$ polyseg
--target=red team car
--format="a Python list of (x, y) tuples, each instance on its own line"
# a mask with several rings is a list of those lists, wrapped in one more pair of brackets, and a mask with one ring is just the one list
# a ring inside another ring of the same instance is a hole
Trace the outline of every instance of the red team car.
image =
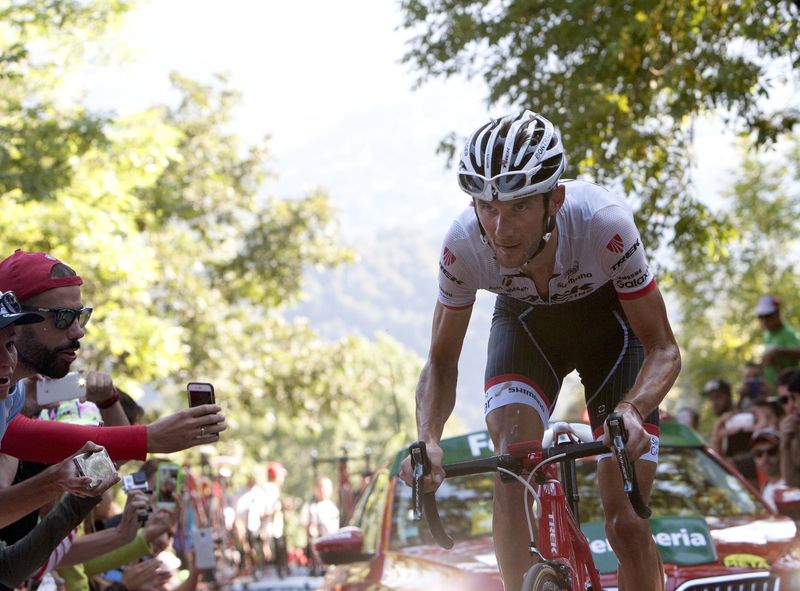
[[(666, 568), (666, 591), (777, 591), (800, 590), (800, 544), (795, 523), (791, 518), (771, 513), (756, 491), (691, 429), (680, 424), (662, 421), (659, 468), (650, 502), (653, 513), (650, 524)], [(435, 545), (424, 523), (412, 520), (411, 491), (397, 477), (402, 451), (391, 465), (377, 471), (360, 499), (349, 526), (316, 542), (316, 548), (324, 562), (336, 566), (328, 570), (321, 589), (331, 591), (447, 590), (462, 591), (502, 591), (491, 534), (493, 476), (477, 475), (447, 479), (436, 495), (444, 526), (457, 543), (451, 551)], [(616, 589), (616, 560), (604, 534), (602, 513), (596, 484), (594, 459), (578, 463), (581, 526), (588, 539), (604, 589)], [(493, 454), (486, 431), (443, 440), (446, 464)]]

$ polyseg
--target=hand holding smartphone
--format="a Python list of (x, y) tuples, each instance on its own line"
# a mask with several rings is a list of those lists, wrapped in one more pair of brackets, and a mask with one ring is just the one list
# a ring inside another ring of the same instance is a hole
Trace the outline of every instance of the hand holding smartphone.
[(215, 404), (215, 397), (213, 385), (205, 382), (189, 382), (187, 385), (189, 407), (194, 407), (207, 404)]
[(36, 381), (36, 396), (37, 404), (43, 406), (69, 400), (86, 397), (86, 380), (84, 376), (81, 372), (71, 372), (62, 378), (58, 379), (50, 379), (44, 378)]

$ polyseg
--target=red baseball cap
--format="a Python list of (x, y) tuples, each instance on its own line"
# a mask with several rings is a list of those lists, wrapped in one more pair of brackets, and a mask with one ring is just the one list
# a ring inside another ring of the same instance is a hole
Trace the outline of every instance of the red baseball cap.
[(60, 287), (82, 285), (84, 281), (72, 269), (51, 255), (43, 252), (26, 252), (18, 248), (14, 253), (0, 262), (0, 291), (14, 291), (19, 301), (25, 301), (31, 297), (52, 289)]

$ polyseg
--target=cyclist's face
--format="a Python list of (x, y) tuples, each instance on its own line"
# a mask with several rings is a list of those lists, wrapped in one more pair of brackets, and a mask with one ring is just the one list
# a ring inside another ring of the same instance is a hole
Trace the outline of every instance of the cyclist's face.
[(486, 237), (499, 263), (504, 266), (515, 268), (524, 265), (537, 249), (543, 233), (543, 214), (544, 200), (541, 194), (508, 201), (488, 201), (476, 200), (477, 215), (486, 233)]

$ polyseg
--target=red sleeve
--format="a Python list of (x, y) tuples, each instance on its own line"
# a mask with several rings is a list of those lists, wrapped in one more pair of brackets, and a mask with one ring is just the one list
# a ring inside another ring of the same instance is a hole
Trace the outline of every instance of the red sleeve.
[(2, 453), (26, 460), (52, 464), (59, 462), (78, 451), (88, 440), (106, 448), (112, 459), (117, 461), (128, 460), (145, 460), (147, 453), (147, 426), (111, 427), (96, 427), (76, 425), (52, 421), (34, 420), (18, 414), (8, 425), (2, 440)]

